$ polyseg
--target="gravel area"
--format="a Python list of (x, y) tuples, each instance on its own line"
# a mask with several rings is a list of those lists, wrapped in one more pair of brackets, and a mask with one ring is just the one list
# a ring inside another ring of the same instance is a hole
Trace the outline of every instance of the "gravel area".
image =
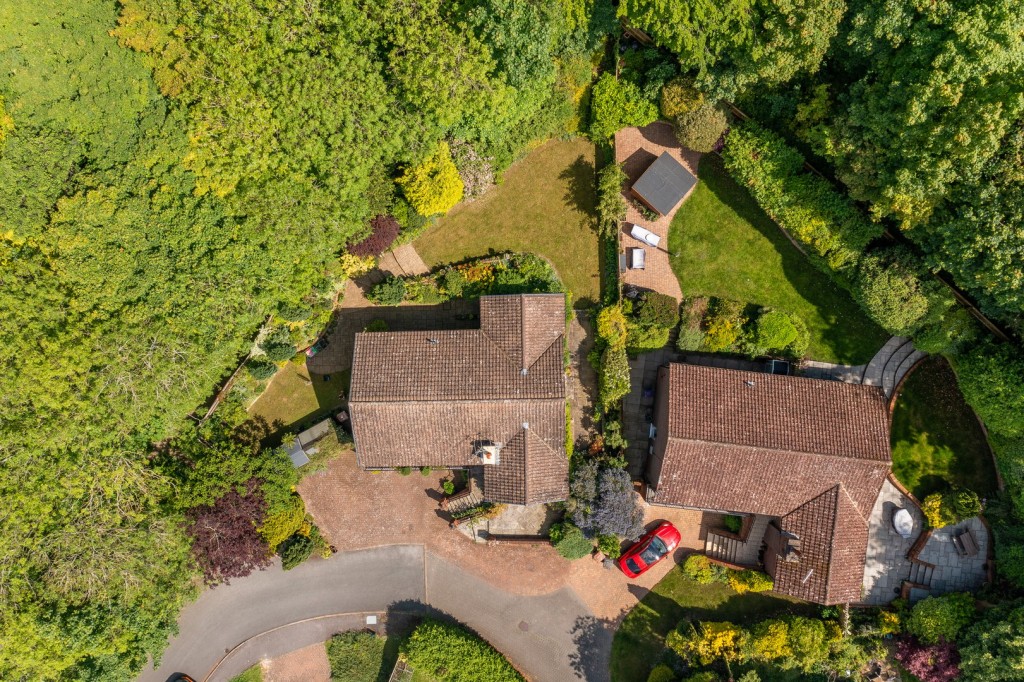
[(263, 662), (263, 682), (330, 682), (331, 678), (330, 669), (324, 643), (318, 643)]

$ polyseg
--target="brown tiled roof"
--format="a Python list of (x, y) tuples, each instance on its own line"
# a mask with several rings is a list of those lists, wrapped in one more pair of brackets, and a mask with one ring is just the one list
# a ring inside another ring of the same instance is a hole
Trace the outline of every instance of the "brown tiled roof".
[(485, 498), (495, 502), (526, 503), (564, 499), (568, 495), (564, 407), (566, 394), (563, 361), (565, 306), (563, 295), (488, 296), (481, 299), (481, 330), (356, 334), (349, 404), (357, 454), (361, 466), (375, 468), (434, 466), (458, 467), (479, 465), (478, 449), (485, 443), (502, 444), (498, 464), (485, 466)]
[(800, 546), (796, 561), (787, 561), (781, 556), (776, 563), (774, 590), (795, 597), (828, 605), (860, 601), (868, 532), (867, 524), (842, 485), (837, 485), (805, 503), (781, 519), (779, 525), (785, 534), (798, 539)]
[(890, 461), (887, 405), (881, 388), (833, 381), (818, 381), (795, 377), (674, 363), (670, 367), (670, 383), (669, 436), (673, 437), (783, 451), (798, 452), (882, 461)]
[(876, 387), (672, 363), (668, 373), (668, 419), (665, 452), (653, 499), (654, 503), (781, 517), (780, 528), (799, 536), (803, 544), (800, 563), (777, 562), (776, 590), (825, 604), (859, 600), (867, 539), (867, 519), (891, 467), (888, 411), (882, 391)]

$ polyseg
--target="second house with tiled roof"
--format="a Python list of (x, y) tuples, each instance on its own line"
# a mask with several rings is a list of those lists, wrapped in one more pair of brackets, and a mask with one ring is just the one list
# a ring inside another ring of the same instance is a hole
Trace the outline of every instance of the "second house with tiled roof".
[(648, 502), (742, 516), (739, 532), (708, 531), (706, 548), (709, 556), (739, 565), (762, 566), (774, 578), (774, 591), (827, 605), (861, 601), (867, 544), (876, 500), (891, 470), (889, 416), (884, 395), (878, 387), (674, 363), (659, 369), (654, 418), (656, 434), (646, 473)]
[(568, 496), (568, 459), (565, 450), (566, 381), (564, 368), (565, 298), (561, 293), (481, 297), (480, 304), (480, 329), (419, 332), (373, 332), (356, 334), (349, 405), (357, 460), (364, 469), (395, 469), (404, 467), (477, 468), (483, 473), (483, 499), (492, 502), (524, 505), (565, 500)]

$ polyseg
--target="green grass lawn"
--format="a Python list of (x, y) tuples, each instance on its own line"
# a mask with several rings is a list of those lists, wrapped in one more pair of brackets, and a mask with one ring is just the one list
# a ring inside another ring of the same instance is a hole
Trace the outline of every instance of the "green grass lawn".
[(800, 315), (809, 328), (811, 339), (808, 356), (817, 360), (853, 364), (867, 363), (889, 336), (867, 318), (848, 294), (808, 262), (742, 187), (733, 182), (724, 169), (719, 157), (710, 154), (703, 157), (699, 169), (700, 182), (674, 218), (669, 237), (671, 262), (684, 295), (713, 295), (773, 307)]
[(966, 487), (984, 496), (995, 492), (997, 488), (996, 475), (986, 439), (974, 415), (958, 389), (956, 376), (945, 359), (936, 357), (927, 360), (912, 373), (905, 383), (894, 407), (891, 431), (893, 470), (898, 479), (920, 500), (930, 493), (944, 491), (952, 485)]
[(230, 682), (262, 682), (263, 677), (261, 666), (257, 665), (252, 667), (251, 667), (231, 680)]
[(535, 150), (505, 172), (501, 184), (476, 201), (458, 206), (414, 242), (415, 247), (428, 266), (432, 267), (498, 251), (510, 250), (534, 253), (551, 262), (578, 305), (588, 305), (599, 301), (600, 277), (599, 241), (595, 231), (595, 146), (588, 141), (579, 138), (567, 141), (552, 141)]
[(328, 415), (341, 404), (341, 393), (346, 388), (347, 378), (345, 374), (332, 376), (328, 382), (320, 375), (309, 375), (305, 365), (288, 362), (272, 379), (264, 391), (248, 408), (250, 415), (264, 418), (274, 431), (291, 430)]
[(816, 615), (820, 611), (812, 605), (770, 595), (749, 593), (740, 596), (724, 583), (699, 585), (685, 576), (680, 567), (675, 567), (627, 616), (614, 636), (611, 660), (611, 676), (613, 682), (645, 682), (651, 668), (662, 660), (665, 636), (684, 618), (709, 621), (729, 621), (739, 625), (747, 625), (783, 613), (792, 613), (800, 615)]

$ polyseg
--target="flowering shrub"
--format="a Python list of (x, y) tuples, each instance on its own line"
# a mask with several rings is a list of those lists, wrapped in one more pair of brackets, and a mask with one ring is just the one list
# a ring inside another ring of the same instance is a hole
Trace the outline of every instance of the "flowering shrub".
[(898, 613), (891, 611), (881, 611), (879, 614), (878, 625), (880, 634), (884, 636), (887, 635), (899, 634), (902, 630), (901, 619)]
[(666, 637), (666, 645), (688, 662), (708, 665), (719, 659), (727, 661), (737, 660), (739, 656), (739, 646), (743, 630), (730, 622), (700, 622), (695, 626), (685, 621)]
[(929, 525), (934, 528), (940, 528), (958, 523), (963, 520), (977, 515), (981, 510), (981, 503), (977, 494), (972, 491), (964, 489), (960, 489), (941, 493), (934, 493), (926, 497), (922, 503), (922, 510)]
[(780, 658), (787, 657), (792, 654), (788, 644), (789, 636), (789, 626), (784, 620), (770, 619), (756, 624), (751, 630), (743, 645), (744, 655), (753, 660), (763, 662), (773, 661)]
[(923, 645), (914, 639), (910, 638), (901, 641), (897, 644), (896, 657), (904, 668), (921, 682), (950, 682), (960, 675), (959, 663), (960, 657), (955, 645), (949, 642), (942, 642), (931, 645)]
[(762, 572), (753, 570), (742, 570), (738, 571), (730, 571), (728, 578), (728, 583), (739, 595), (748, 592), (761, 592), (771, 590), (774, 585), (773, 580), (766, 574)]

